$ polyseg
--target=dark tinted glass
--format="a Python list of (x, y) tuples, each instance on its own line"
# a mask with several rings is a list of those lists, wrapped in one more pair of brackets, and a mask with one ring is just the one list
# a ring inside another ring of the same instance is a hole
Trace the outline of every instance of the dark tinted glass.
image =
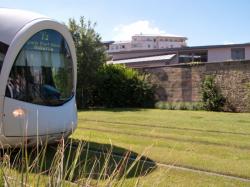
[(207, 62), (207, 51), (200, 51), (196, 52), (180, 52), (179, 55), (179, 63), (183, 63), (198, 62)]
[(4, 60), (5, 54), (4, 54), (0, 52), (0, 70), (1, 72), (1, 68)]
[(6, 91), (6, 96), (19, 100), (36, 104), (51, 106), (61, 105), (70, 99), (73, 95), (73, 64), (68, 45), (62, 35), (56, 31), (52, 30), (44, 30), (37, 33), (27, 41), (18, 55), (13, 66), (10, 74)]
[(232, 49), (231, 50), (231, 56), (232, 60), (244, 60), (245, 58), (245, 48), (234, 48)]
[(0, 42), (0, 72), (2, 67), (2, 66), (4, 59), (4, 58), (6, 54), (8, 49), (8, 45), (7, 45), (2, 42)]

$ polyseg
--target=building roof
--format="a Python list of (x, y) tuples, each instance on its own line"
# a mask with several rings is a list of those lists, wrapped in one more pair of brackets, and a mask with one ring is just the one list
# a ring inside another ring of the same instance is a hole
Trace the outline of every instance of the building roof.
[(117, 41), (113, 42), (113, 44), (124, 44), (131, 43), (131, 41)]
[(32, 12), (15, 9), (0, 8), (0, 41), (8, 45), (10, 45), (11, 42), (15, 36), (18, 31), (20, 30), (27, 24), (34, 20), (39, 19), (48, 19), (48, 17), (35, 13)]
[(162, 55), (149, 57), (135, 58), (120, 60), (113, 61), (109, 61), (106, 63), (111, 64), (125, 64), (130, 63), (143, 62), (158, 61), (169, 60), (173, 59), (176, 55), (177, 54), (169, 54), (167, 55)]
[(173, 35), (169, 34), (136, 34), (131, 37), (136, 36), (144, 36), (148, 37), (146, 36), (151, 37), (163, 37), (178, 38), (182, 38), (187, 40), (188, 38), (184, 36)]
[(116, 41), (102, 41), (102, 44), (107, 45), (114, 43)]

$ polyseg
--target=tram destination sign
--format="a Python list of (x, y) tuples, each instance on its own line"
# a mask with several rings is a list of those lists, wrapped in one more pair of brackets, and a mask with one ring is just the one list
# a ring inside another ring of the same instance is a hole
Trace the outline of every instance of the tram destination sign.
[(30, 39), (25, 45), (26, 50), (47, 51), (45, 52), (60, 52), (61, 46), (62, 45), (64, 45), (63, 41), (64, 41), (62, 37), (54, 34), (52, 30), (44, 30), (46, 31), (41, 31), (39, 32)]

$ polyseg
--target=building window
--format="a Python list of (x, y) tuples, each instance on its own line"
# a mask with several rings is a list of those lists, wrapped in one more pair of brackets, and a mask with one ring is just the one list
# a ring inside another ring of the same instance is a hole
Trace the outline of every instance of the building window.
[(182, 52), (180, 53), (179, 54), (179, 63), (189, 63), (193, 61), (193, 54), (189, 52)]
[(151, 45), (148, 45), (148, 48), (151, 48)]
[(194, 52), (193, 55), (193, 61), (196, 62), (207, 62), (207, 58), (208, 60), (207, 55), (207, 51), (203, 51), (205, 52)]
[(231, 59), (234, 60), (244, 60), (245, 58), (245, 48), (232, 48), (231, 51)]
[(207, 62), (207, 51), (200, 51), (196, 52), (180, 52), (179, 55), (179, 63), (183, 63), (198, 62)]

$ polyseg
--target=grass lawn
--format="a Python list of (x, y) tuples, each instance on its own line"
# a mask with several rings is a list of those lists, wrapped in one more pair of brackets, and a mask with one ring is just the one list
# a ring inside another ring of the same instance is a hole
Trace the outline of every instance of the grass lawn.
[[(112, 144), (114, 148), (114, 152), (121, 152), (121, 150), (129, 150), (136, 154), (143, 154), (153, 161), (163, 163), (197, 169), (246, 178), (250, 178), (250, 114), (244, 113), (221, 113), (198, 111), (175, 111), (159, 110), (155, 109), (151, 110), (143, 110), (139, 109), (125, 110), (118, 109), (116, 110), (103, 110), (83, 111), (79, 112), (78, 116), (79, 120), (78, 127), (72, 137), (73, 138), (91, 142), (90, 147), (98, 149), (104, 145)], [(133, 177), (127, 178), (124, 182), (124, 186), (133, 186), (137, 183), (146, 186), (174, 186), (250, 186), (250, 183), (240, 181), (217, 176), (212, 176), (201, 173), (196, 173), (175, 169), (170, 169), (162, 166), (158, 166), (144, 177)]]

